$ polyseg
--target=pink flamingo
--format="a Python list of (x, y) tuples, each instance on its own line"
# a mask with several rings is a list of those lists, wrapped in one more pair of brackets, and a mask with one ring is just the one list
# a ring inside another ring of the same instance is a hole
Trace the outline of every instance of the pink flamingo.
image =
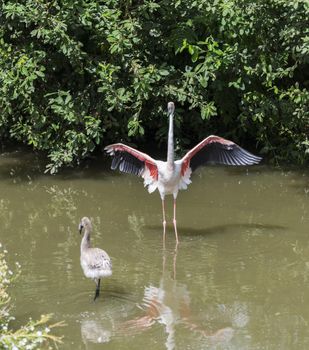
[(158, 189), (162, 201), (163, 223), (163, 239), (165, 243), (166, 226), (165, 207), (164, 203), (165, 195), (172, 194), (174, 198), (174, 211), (173, 220), (176, 242), (179, 242), (178, 238), (176, 216), (176, 200), (179, 190), (186, 189), (191, 182), (190, 177), (192, 172), (196, 170), (199, 166), (206, 165), (210, 163), (215, 164), (232, 165), (237, 166), (258, 164), (262, 158), (254, 155), (245, 150), (233, 142), (218, 136), (212, 135), (207, 137), (193, 148), (180, 160), (174, 160), (174, 151), (173, 120), (175, 108), (173, 101), (168, 103), (169, 127), (168, 138), (167, 161), (156, 160), (146, 154), (126, 145), (119, 143), (106, 146), (105, 150), (109, 155), (113, 156), (111, 167), (114, 170), (118, 168), (121, 172), (128, 173), (143, 177), (144, 181), (144, 187), (148, 186), (149, 194)]

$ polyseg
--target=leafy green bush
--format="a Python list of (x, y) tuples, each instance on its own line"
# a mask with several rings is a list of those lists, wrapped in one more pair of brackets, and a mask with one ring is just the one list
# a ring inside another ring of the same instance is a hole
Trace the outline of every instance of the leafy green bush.
[(307, 0), (201, 0), (197, 1), (175, 0), (170, 1), (84, 0), (52, 1), (40, 0), (4, 0), (0, 6), (0, 134), (2, 138), (17, 140), (47, 153), (51, 161), (46, 170), (54, 173), (62, 166), (75, 164), (92, 152), (108, 143), (121, 140), (128, 142), (146, 142), (154, 138), (160, 142), (165, 142), (167, 125), (164, 112), (167, 101), (174, 100), (177, 108), (176, 130), (178, 150), (183, 150), (211, 133), (218, 133), (253, 148), (257, 147), (271, 159), (277, 161), (286, 160), (301, 164), (308, 160), (309, 148), (308, 132), (309, 126), (308, 96), (309, 6)]
[(10, 313), (9, 307), (10, 299), (8, 292), (8, 288), (20, 272), (20, 268), (19, 264), (16, 264), (16, 271), (14, 272), (10, 270), (5, 259), (6, 250), (2, 250), (0, 242), (0, 349), (21, 350), (42, 349), (42, 345), (48, 341), (51, 341), (55, 343), (60, 343), (62, 339), (50, 333), (51, 328), (62, 325), (62, 323), (55, 324), (51, 326), (47, 326), (47, 323), (50, 319), (51, 315), (42, 315), (40, 320), (36, 321), (31, 320), (25, 325), (18, 329), (13, 330), (10, 326), (10, 322), (14, 320)]
[[(286, 160), (301, 163), (308, 159), (309, 109), (309, 77), (308, 73), (309, 53), (309, 3), (305, 1), (288, 1), (284, 0), (256, 1), (240, 0), (242, 1), (215, 1), (217, 6), (206, 6), (209, 18), (216, 22), (216, 31), (204, 41), (198, 40), (183, 43), (181, 51), (187, 50), (195, 63), (193, 70), (195, 80), (208, 89), (217, 108), (217, 113), (235, 138), (245, 135), (257, 140), (262, 150), (276, 161)], [(209, 67), (212, 67), (212, 75), (209, 74)], [(213, 31), (214, 26), (210, 25)]]

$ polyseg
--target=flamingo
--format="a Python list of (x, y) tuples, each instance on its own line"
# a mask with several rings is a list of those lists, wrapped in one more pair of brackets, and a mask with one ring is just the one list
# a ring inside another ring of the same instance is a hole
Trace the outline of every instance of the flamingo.
[(83, 270), (85, 276), (94, 280), (96, 284), (96, 288), (94, 302), (99, 295), (100, 291), (100, 282), (101, 278), (107, 277), (112, 275), (112, 265), (111, 260), (108, 254), (103, 250), (99, 248), (92, 248), (90, 244), (90, 234), (92, 230), (92, 225), (90, 219), (87, 217), (83, 217), (80, 222), (79, 227), (79, 233), (85, 232), (81, 241), (80, 252), (81, 250), (80, 259), (80, 263)]
[(213, 135), (208, 136), (185, 154), (183, 158), (174, 161), (174, 152), (173, 121), (175, 106), (173, 102), (168, 102), (169, 125), (167, 151), (167, 161), (156, 160), (144, 153), (122, 143), (117, 143), (109, 145), (104, 148), (107, 153), (113, 157), (111, 165), (112, 170), (118, 169), (122, 172), (141, 176), (144, 180), (144, 186), (148, 188), (148, 192), (151, 193), (158, 189), (162, 202), (163, 230), (163, 242), (165, 242), (166, 229), (165, 200), (166, 195), (172, 194), (174, 199), (173, 212), (173, 221), (176, 243), (179, 242), (177, 229), (176, 212), (176, 202), (178, 191), (186, 189), (191, 182), (190, 178), (192, 173), (200, 166), (210, 164), (218, 164), (240, 166), (257, 164), (263, 159), (250, 153), (232, 141)]

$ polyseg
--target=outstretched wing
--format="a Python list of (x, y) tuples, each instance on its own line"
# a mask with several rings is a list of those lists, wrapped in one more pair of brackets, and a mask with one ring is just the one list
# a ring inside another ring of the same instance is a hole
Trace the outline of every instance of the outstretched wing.
[(212, 135), (206, 138), (197, 145), (186, 154), (182, 159), (182, 174), (184, 174), (189, 167), (193, 171), (200, 166), (210, 164), (218, 164), (239, 166), (248, 165), (258, 164), (262, 158), (254, 155), (239, 146), (235, 143), (218, 136)]
[(158, 176), (158, 171), (156, 161), (152, 158), (146, 154), (126, 145), (120, 143), (109, 145), (104, 148), (107, 153), (113, 157), (111, 168), (113, 170), (118, 169), (122, 172), (133, 174), (139, 176), (145, 177), (147, 172), (147, 176), (151, 176), (153, 180), (157, 180)]

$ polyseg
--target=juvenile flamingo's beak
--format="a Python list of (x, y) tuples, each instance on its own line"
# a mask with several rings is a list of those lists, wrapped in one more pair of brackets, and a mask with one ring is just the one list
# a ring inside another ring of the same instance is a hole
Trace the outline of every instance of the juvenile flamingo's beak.
[(81, 224), (79, 224), (79, 227), (78, 227), (80, 235), (82, 233), (83, 225)]

